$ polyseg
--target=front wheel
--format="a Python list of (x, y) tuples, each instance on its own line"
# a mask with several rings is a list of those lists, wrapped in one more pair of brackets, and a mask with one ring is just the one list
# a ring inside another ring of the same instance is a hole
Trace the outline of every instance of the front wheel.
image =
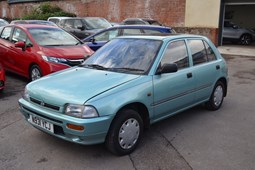
[(129, 154), (133, 152), (137, 146), (140, 140), (143, 130), (143, 122), (140, 116), (135, 110), (129, 109), (124, 109), (126, 110), (122, 110), (119, 114), (118, 113), (112, 123), (107, 136), (106, 138), (106, 142), (105, 143), (107, 148), (113, 153), (120, 156)]
[(206, 102), (206, 105), (207, 109), (212, 110), (218, 110), (221, 106), (223, 102), (225, 91), (226, 89), (224, 84), (220, 81), (218, 81), (215, 86), (212, 93), (210, 98), (208, 102)]
[(250, 45), (252, 41), (252, 36), (248, 34), (245, 34), (241, 36), (239, 41), (241, 45)]
[(30, 79), (30, 81), (33, 81), (38, 79), (42, 77), (42, 73), (40, 67), (37, 65), (33, 65), (30, 69), (29, 73)]

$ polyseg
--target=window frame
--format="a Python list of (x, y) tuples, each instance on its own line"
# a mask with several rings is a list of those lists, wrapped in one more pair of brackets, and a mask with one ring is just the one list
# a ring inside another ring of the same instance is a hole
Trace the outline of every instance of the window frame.
[(183, 41), (185, 46), (187, 56), (188, 60), (188, 66), (183, 68), (178, 68), (178, 71), (177, 72), (181, 70), (184, 70), (189, 68), (193, 65), (190, 65), (193, 63), (189, 60), (191, 60), (190, 55), (190, 54), (187, 43), (186, 39), (185, 39), (179, 38), (181, 39), (177, 39), (169, 41), (164, 48), (164, 49), (161, 56), (156, 68), (157, 68), (156, 70), (156, 72), (158, 68), (163, 66), (161, 62), (164, 57), (165, 53), (166, 53), (167, 49), (171, 43), (177, 42), (179, 41)]

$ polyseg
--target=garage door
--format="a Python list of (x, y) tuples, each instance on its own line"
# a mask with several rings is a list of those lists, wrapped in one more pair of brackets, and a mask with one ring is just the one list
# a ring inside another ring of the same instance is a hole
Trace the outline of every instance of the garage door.
[(252, 41), (255, 37), (253, 37), (254, 32), (255, 28), (255, 22), (254, 18), (255, 14), (255, 0), (225, 0), (222, 5), (222, 9), (221, 13), (222, 13), (220, 20), (219, 40), (219, 44), (224, 44), (228, 43), (233, 44), (242, 44), (246, 45), (251, 44), (253, 45)]

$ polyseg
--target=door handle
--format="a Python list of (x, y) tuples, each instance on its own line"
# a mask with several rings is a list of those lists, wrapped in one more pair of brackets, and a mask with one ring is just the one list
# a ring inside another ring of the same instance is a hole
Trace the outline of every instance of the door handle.
[(220, 68), (220, 66), (218, 65), (216, 65), (216, 70), (219, 70)]
[(187, 73), (187, 78), (191, 78), (192, 77), (192, 73)]

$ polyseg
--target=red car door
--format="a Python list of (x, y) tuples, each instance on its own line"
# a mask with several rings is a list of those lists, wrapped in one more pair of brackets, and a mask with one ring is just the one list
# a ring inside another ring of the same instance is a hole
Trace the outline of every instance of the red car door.
[(8, 54), (9, 56), (8, 52), (12, 45), (12, 43), (10, 42), (12, 30), (14, 28), (10, 27), (5, 27), (2, 31), (0, 38), (0, 63), (2, 63), (2, 64), (6, 70), (12, 70), (12, 65), (11, 67), (9, 59)]
[(29, 64), (31, 63), (31, 57), (32, 53), (31, 52), (31, 48), (25, 48), (17, 47), (16, 48), (15, 43), (19, 42), (23, 42), (27, 44), (29, 44), (30, 40), (28, 38), (26, 32), (19, 28), (14, 28), (13, 33), (11, 37), (11, 41), (9, 43), (8, 47), (9, 47), (8, 51), (7, 60), (9, 66), (11, 70), (19, 74), (27, 77), (28, 75)]

